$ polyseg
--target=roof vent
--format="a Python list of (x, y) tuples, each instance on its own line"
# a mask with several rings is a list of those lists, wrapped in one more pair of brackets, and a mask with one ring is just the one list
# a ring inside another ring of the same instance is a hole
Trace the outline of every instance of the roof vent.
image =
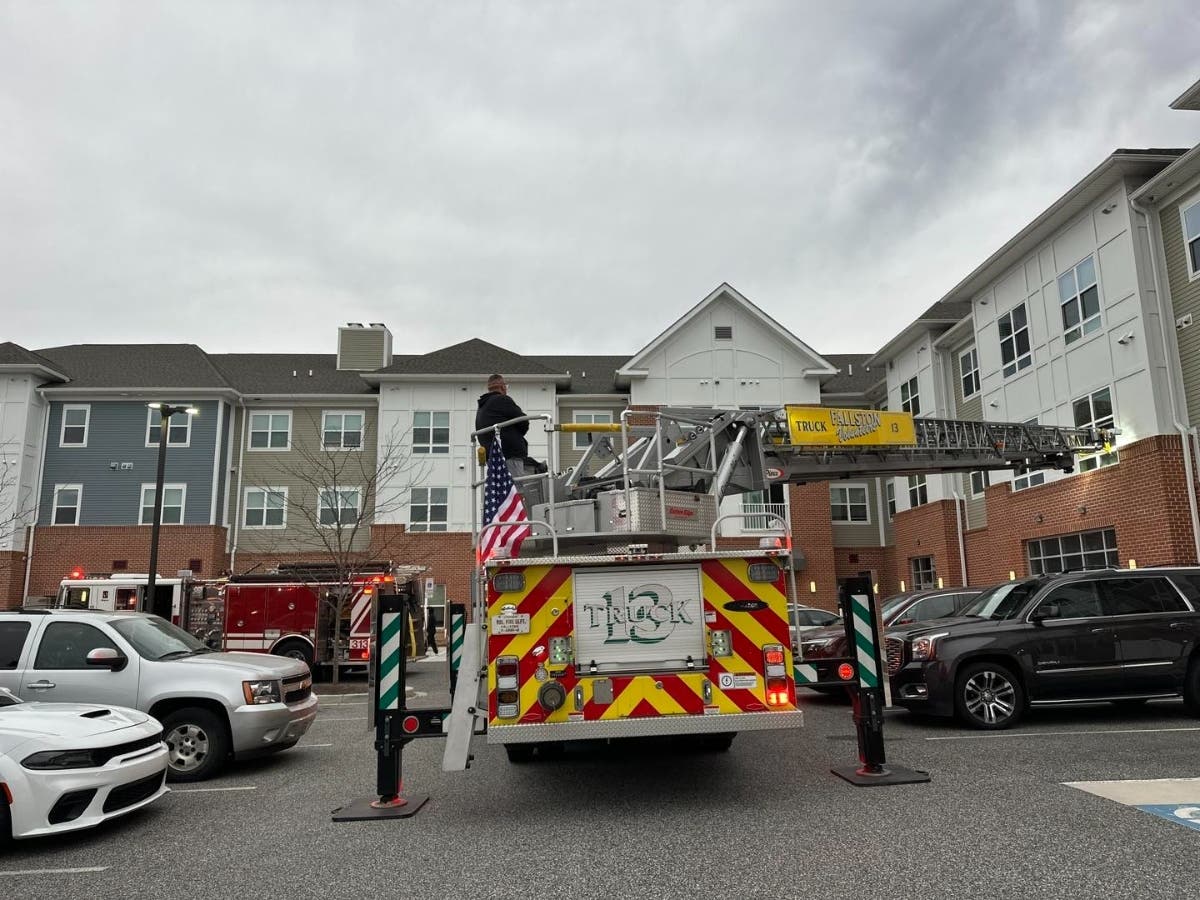
[(347, 323), (348, 327), (357, 328), (362, 328), (364, 324), (357, 322), (351, 322)]
[(714, 338), (717, 340), (732, 340), (733, 334), (732, 326), (728, 325), (719, 325), (714, 327)]
[(392, 360), (392, 334), (384, 323), (372, 323), (370, 328), (365, 328), (359, 323), (350, 323), (345, 327), (339, 328), (337, 351), (337, 370), (342, 371), (372, 371), (390, 365)]

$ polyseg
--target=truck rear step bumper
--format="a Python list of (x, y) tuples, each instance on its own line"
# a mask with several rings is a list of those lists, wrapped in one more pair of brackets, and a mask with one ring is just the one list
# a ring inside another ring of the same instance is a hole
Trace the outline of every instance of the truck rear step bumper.
[(486, 741), (491, 744), (534, 743), (538, 742), (716, 733), (795, 728), (803, 726), (803, 713), (799, 710), (774, 712), (736, 713), (713, 715), (674, 715), (644, 718), (582, 721), (572, 720), (564, 722), (504, 725), (489, 724)]

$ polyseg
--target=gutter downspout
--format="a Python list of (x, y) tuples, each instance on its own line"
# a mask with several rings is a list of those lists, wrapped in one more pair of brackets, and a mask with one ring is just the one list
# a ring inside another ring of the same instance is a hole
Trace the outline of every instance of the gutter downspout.
[(962, 585), (966, 587), (969, 583), (965, 551), (965, 547), (963, 523), (963, 511), (965, 507), (965, 497), (956, 490), (952, 493), (955, 503), (957, 532), (962, 580)]
[[(1175, 378), (1172, 370), (1173, 362), (1165, 329), (1166, 309), (1166, 296), (1158, 263), (1159, 246), (1149, 211), (1142, 207), (1137, 200), (1131, 197), (1130, 205), (1142, 218), (1146, 226), (1151, 268), (1158, 311), (1158, 326), (1166, 370), (1168, 393), (1173, 423), (1180, 436), (1183, 458), (1195, 557), (1194, 561), (1200, 563), (1200, 512), (1197, 507), (1196, 488), (1193, 466), (1193, 451), (1200, 462), (1200, 446), (1197, 442), (1196, 429), (1180, 421), (1175, 391)], [(1195, 447), (1189, 447), (1189, 435)]]
[(238, 461), (237, 492), (235, 497), (232, 538), (229, 561), (229, 570), (231, 575), (236, 573), (236, 556), (240, 537), (241, 515), (241, 503), (243, 494), (244, 460), (249, 414), (247, 408), (244, 403), (240, 403), (243, 421), (243, 430), (239, 446)]
[(40, 506), (42, 495), (45, 459), (47, 451), (49, 416), (51, 403), (39, 390), (38, 394), (44, 403), (42, 430), (42, 446), (39, 454), (38, 469), (35, 488), (35, 500), (32, 524), (28, 526), (28, 537), (26, 551), (26, 563), (22, 595), (22, 604), (29, 595), (32, 563), (34, 551), (34, 541), (37, 524), (40, 518)]

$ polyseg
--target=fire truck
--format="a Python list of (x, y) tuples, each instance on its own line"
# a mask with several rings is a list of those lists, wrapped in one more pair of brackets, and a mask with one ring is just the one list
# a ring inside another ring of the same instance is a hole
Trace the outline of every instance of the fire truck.
[[(349, 596), (340, 605), (341, 626), (335, 647), (334, 623), (339, 611), (338, 594), (347, 588), (334, 566), (312, 563), (282, 564), (269, 572), (243, 574), (215, 580), (201, 580), (184, 571), (174, 578), (156, 577), (155, 602), (146, 599), (147, 574), (86, 575), (77, 569), (61, 582), (56, 606), (110, 610), (146, 610), (171, 620), (214, 649), (271, 653), (303, 660), (310, 666), (363, 667), (370, 661), (370, 599), (378, 585), (394, 583), (398, 575), (410, 576), (423, 568), (376, 561), (357, 567), (349, 585)], [(413, 647), (420, 647), (421, 634), (409, 636)], [(414, 608), (414, 621), (422, 621), (419, 608)]]
[[(548, 432), (588, 432), (593, 440), (578, 465), (556, 472), (554, 434), (548, 473), (515, 478), (532, 522), (516, 556), (477, 553), (471, 625), (466, 628), (460, 676), (446, 724), (445, 770), (466, 768), (472, 734), (484, 732), (517, 763), (575, 740), (680, 734), (716, 750), (727, 748), (741, 731), (799, 727), (804, 719), (796, 701), (796, 687), (816, 679), (789, 638), (789, 610), (798, 610), (796, 572), (804, 560), (791, 544), (790, 512), (720, 512), (722, 499), (782, 484), (1000, 469), (1072, 471), (1075, 454), (1102, 450), (1112, 435), (1095, 429), (935, 419), (877, 410), (792, 406), (766, 411), (690, 408), (626, 411), (614, 425), (556, 424), (547, 416), (526, 417), (496, 426), (476, 436), (486, 446), (507, 423), (541, 419)], [(489, 546), (488, 533), (510, 524), (473, 524), (474, 546)], [(722, 538), (723, 525), (737, 519), (758, 537)], [(482, 471), (474, 490), (487, 487)], [(855, 678), (851, 664), (840, 677)]]

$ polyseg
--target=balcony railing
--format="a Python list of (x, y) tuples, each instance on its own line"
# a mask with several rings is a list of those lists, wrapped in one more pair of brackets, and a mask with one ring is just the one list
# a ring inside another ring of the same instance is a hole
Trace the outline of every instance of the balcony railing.
[(742, 511), (747, 514), (742, 527), (744, 531), (783, 532), (783, 527), (777, 519), (773, 518), (772, 514), (782, 517), (786, 522), (786, 503), (743, 503)]

